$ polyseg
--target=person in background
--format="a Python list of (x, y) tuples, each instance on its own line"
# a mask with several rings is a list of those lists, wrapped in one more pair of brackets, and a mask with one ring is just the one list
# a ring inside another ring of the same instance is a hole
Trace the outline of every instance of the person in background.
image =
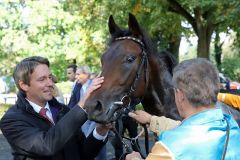
[[(69, 99), (68, 107), (71, 108), (77, 104), (80, 99), (81, 95), (82, 94), (83, 94), (87, 87), (89, 85), (91, 81), (88, 81), (89, 77), (90, 79), (91, 72), (89, 67), (87, 66), (80, 66), (78, 67), (77, 67), (75, 75), (75, 85), (71, 94), (70, 101)], [(82, 89), (82, 85), (85, 84), (85, 85)], [(87, 82), (86, 84), (84, 83)]]
[(108, 132), (112, 125), (102, 125), (98, 124), (86, 139), (83, 133), (79, 128), (87, 121), (87, 114), (84, 109), (84, 105), (86, 100), (93, 91), (99, 88), (104, 79), (103, 77), (98, 77), (94, 79), (81, 99), (71, 110), (66, 106), (58, 102), (53, 96), (52, 92), (54, 83), (53, 82), (52, 75), (49, 68), (50, 65), (48, 59), (38, 56), (34, 56), (22, 60), (16, 67), (13, 74), (14, 80), (19, 90), (17, 102), (5, 113), (0, 122), (0, 129), (12, 148), (14, 159), (50, 160), (90, 160), (94, 158), (105, 144)]
[(75, 82), (75, 75), (77, 67), (78, 66), (74, 64), (70, 64), (72, 65), (67, 66), (67, 77), (69, 81), (74, 82)]
[(55, 97), (58, 102), (64, 104), (64, 98), (63, 94), (59, 88), (58, 88), (56, 84), (58, 81), (57, 82), (57, 77), (53, 75), (52, 74), (52, 79), (54, 84), (53, 85), (53, 96)]
[(90, 79), (92, 79), (98, 76), (100, 74), (96, 73), (92, 73), (91, 72)]
[(80, 97), (82, 97), (82, 96), (85, 92), (88, 86), (91, 84), (92, 80), (90, 78), (91, 74), (91, 70), (90, 69), (87, 65), (84, 65), (77, 67), (76, 74), (76, 81), (82, 85), (80, 93)]
[[(216, 107), (217, 97), (219, 90), (219, 78), (217, 69), (208, 60), (201, 58), (194, 59), (188, 60), (182, 62), (175, 67), (173, 73), (173, 80), (176, 105), (180, 114), (185, 119), (176, 127), (170, 130), (161, 132), (159, 137), (159, 141), (153, 146), (152, 151), (147, 157), (147, 160), (151, 160), (156, 159), (160, 160), (167, 159), (182, 159), (186, 160), (190, 159), (201, 160), (223, 159), (228, 160), (235, 160), (239, 159), (239, 149), (240, 145), (239, 141), (240, 137), (240, 129), (233, 117), (227, 114), (223, 114), (221, 109)], [(138, 152), (133, 152), (126, 156), (126, 160), (138, 160), (142, 159)], [(137, 119), (137, 114), (133, 113), (129, 113), (130, 117)]]
[(227, 93), (218, 93), (218, 99), (219, 101), (224, 103), (237, 109), (240, 109), (240, 96), (238, 95)]
[(75, 69), (75, 74), (73, 75), (75, 75), (74, 79), (75, 79), (71, 94), (70, 99), (68, 103), (68, 107), (71, 108), (76, 104), (77, 104), (80, 99), (80, 93), (82, 86), (83, 85), (79, 82), (78, 78), (79, 74), (77, 70), (77, 66)]
[[(73, 92), (73, 93), (70, 99), (70, 102), (68, 107), (71, 108), (76, 105), (73, 100), (74, 99), (79, 100), (77, 101), (81, 100), (81, 99), (87, 90), (90, 86), (92, 82), (92, 79), (90, 79), (91, 73), (91, 72), (90, 68), (86, 65), (82, 65), (82, 66), (77, 67), (76, 74), (76, 82), (77, 84), (81, 84), (81, 90), (80, 88), (79, 92)], [(96, 123), (92, 121), (87, 120), (83, 125), (81, 128), (84, 133), (87, 138), (89, 135), (96, 126)], [(96, 160), (106, 160), (106, 147), (104, 146), (101, 150), (99, 154), (97, 155)], [(74, 90), (76, 90), (77, 85), (76, 84)]]

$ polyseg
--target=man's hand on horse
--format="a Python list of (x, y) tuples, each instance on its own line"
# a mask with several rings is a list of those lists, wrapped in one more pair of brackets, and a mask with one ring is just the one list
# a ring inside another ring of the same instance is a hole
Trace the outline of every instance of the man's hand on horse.
[(90, 85), (87, 89), (85, 93), (81, 99), (78, 104), (81, 108), (84, 108), (85, 103), (88, 98), (91, 94), (92, 92), (101, 87), (101, 85), (104, 81), (104, 77), (97, 77), (93, 79)]
[(152, 121), (151, 120), (152, 115), (146, 112), (141, 110), (138, 110), (134, 112), (129, 112), (128, 116), (129, 114), (129, 118), (130, 117), (134, 119), (140, 123), (143, 124), (148, 124)]
[(106, 135), (109, 130), (112, 129), (113, 125), (110, 123), (106, 124), (102, 124), (96, 123), (96, 129), (97, 133), (103, 136)]

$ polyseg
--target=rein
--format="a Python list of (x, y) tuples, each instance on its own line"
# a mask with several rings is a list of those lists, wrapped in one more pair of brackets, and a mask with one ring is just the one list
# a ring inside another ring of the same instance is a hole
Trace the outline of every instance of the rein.
[[(134, 110), (136, 105), (140, 103), (142, 101), (143, 97), (137, 99), (137, 102), (134, 102), (134, 104), (132, 104), (132, 100), (131, 98), (134, 92), (136, 91), (137, 85), (139, 82), (140, 77), (142, 72), (144, 72), (145, 89), (144, 93), (146, 92), (147, 88), (148, 81), (147, 76), (147, 53), (145, 52), (145, 48), (144, 43), (140, 40), (136, 38), (128, 36), (124, 36), (126, 37), (120, 37), (115, 39), (115, 41), (124, 40), (131, 40), (140, 45), (142, 51), (141, 52), (142, 57), (137, 70), (136, 75), (132, 83), (128, 92), (122, 97), (120, 101), (113, 102), (115, 103), (113, 104), (118, 105), (122, 107), (120, 113), (118, 113), (114, 114), (115, 118), (116, 116), (119, 123), (120, 123), (119, 126), (122, 124), (119, 119), (120, 118), (122, 114), (126, 114)], [(123, 138), (130, 140), (130, 142), (136, 146), (137, 146), (137, 140), (138, 138), (142, 133), (138, 135), (138, 136), (134, 138), (129, 138), (123, 137), (118, 133), (120, 132), (121, 134), (122, 130), (122, 126), (121, 126), (118, 132), (114, 126), (113, 131), (117, 136), (121, 142), (126, 151), (126, 153), (123, 153), (123, 154), (120, 159), (123, 159), (127, 153), (131, 153), (133, 151), (131, 147), (127, 144), (124, 142)], [(145, 124), (144, 126), (145, 136), (145, 144), (146, 154), (149, 154), (148, 134), (147, 128)], [(138, 150), (142, 157), (144, 157), (144, 155), (139, 147)]]
[(227, 124), (226, 131), (226, 137), (224, 146), (222, 155), (221, 160), (225, 160), (226, 153), (229, 141), (229, 137), (230, 131), (229, 120), (228, 122), (227, 118), (224, 117), (225, 120)]

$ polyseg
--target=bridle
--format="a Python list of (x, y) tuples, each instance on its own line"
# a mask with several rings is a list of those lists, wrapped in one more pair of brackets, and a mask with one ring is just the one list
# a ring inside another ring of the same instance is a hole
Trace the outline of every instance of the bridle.
[(140, 103), (143, 97), (139, 98), (137, 98), (135, 102), (131, 105), (132, 100), (132, 96), (133, 94), (136, 90), (137, 85), (139, 82), (140, 77), (142, 72), (144, 72), (145, 90), (144, 94), (146, 92), (147, 84), (148, 86), (147, 71), (147, 54), (144, 43), (140, 40), (136, 38), (128, 36), (123, 36), (125, 37), (119, 37), (115, 39), (115, 41), (126, 40), (131, 40), (140, 45), (142, 51), (141, 52), (142, 58), (141, 56), (141, 61), (139, 64), (138, 69), (136, 73), (136, 75), (130, 87), (130, 88), (126, 94), (122, 97), (120, 101), (118, 101), (114, 102), (115, 105), (119, 105), (126, 109), (124, 111), (125, 113), (127, 109), (128, 111), (128, 112), (132, 110), (133, 109), (128, 107), (131, 106), (135, 106)]
[[(147, 55), (147, 54), (144, 43), (140, 40), (136, 38), (128, 36), (123, 36), (125, 37), (119, 37), (115, 39), (115, 41), (126, 40), (131, 40), (138, 44), (141, 48), (141, 58), (140, 62), (138, 66), (138, 71), (137, 69), (136, 75), (132, 83), (131, 84), (130, 88), (126, 94), (122, 97), (120, 101), (118, 101), (114, 102), (114, 105), (122, 106), (120, 112), (115, 112), (113, 116), (117, 119), (119, 123), (123, 123), (121, 121), (121, 119), (119, 119), (120, 116), (134, 110), (135, 106), (141, 102), (143, 98), (143, 96), (138, 98), (133, 99), (135, 100), (133, 103), (132, 97), (136, 89), (139, 82), (140, 77), (143, 71), (144, 76), (145, 88), (144, 94), (146, 92), (148, 84), (147, 67), (148, 62)], [(132, 151), (131, 147), (129, 147), (127, 143), (125, 143), (122, 136), (120, 135), (122, 127), (118, 132), (114, 126), (113, 131), (119, 139), (121, 142), (127, 153), (131, 153)], [(149, 151), (148, 142), (148, 133), (147, 128), (146, 126), (142, 126), (144, 127), (145, 135), (145, 143), (146, 153), (147, 155)], [(130, 139), (131, 143), (135, 142), (136, 144), (136, 139), (140, 136), (138, 135), (137, 137)], [(143, 158), (144, 157), (143, 152), (142, 154), (141, 149), (138, 149)], [(121, 158), (124, 158), (124, 153)], [(123, 137), (125, 138), (129, 140), (129, 138)]]

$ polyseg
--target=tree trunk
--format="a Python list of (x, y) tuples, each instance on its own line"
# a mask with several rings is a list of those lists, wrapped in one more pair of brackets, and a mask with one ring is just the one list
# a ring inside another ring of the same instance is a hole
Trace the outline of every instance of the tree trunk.
[(209, 59), (210, 48), (210, 44), (211, 38), (213, 31), (209, 29), (209, 26), (205, 27), (199, 27), (198, 30), (198, 38), (197, 53), (197, 57), (200, 57)]
[(179, 62), (179, 49), (181, 40), (181, 36), (179, 37), (175, 37), (173, 41), (169, 42), (169, 46), (167, 50), (170, 52), (171, 52), (178, 62)]
[(216, 29), (215, 34), (216, 34), (214, 44), (215, 54), (215, 58), (217, 65), (218, 69), (220, 70), (221, 65), (221, 61), (222, 49), (223, 41), (221, 44), (220, 39), (219, 33)]

